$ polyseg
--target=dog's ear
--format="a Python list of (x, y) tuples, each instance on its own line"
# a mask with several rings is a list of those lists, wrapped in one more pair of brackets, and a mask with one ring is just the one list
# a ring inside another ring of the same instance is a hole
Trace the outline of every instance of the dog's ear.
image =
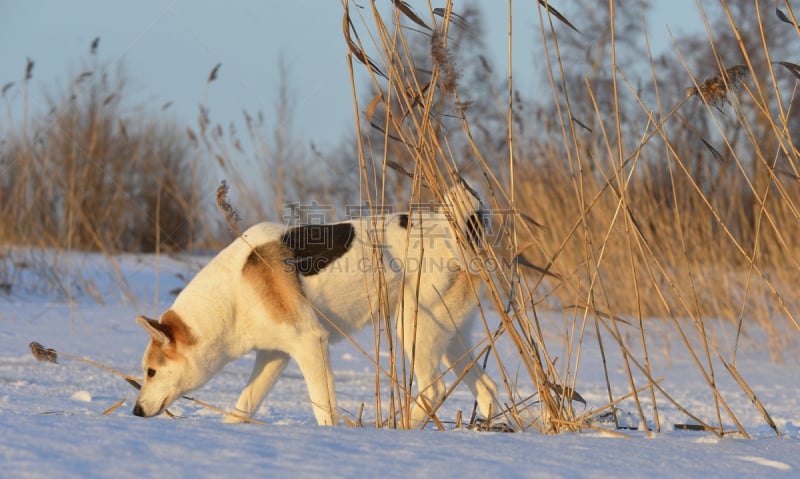
[(136, 322), (142, 326), (150, 335), (153, 341), (161, 346), (165, 346), (172, 341), (170, 328), (169, 328), (155, 320), (142, 316), (137, 316)]

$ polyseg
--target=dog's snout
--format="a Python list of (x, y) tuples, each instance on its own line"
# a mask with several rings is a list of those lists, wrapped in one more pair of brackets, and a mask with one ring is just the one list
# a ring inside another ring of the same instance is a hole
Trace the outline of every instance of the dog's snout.
[(143, 417), (145, 416), (143, 408), (138, 404), (136, 404), (133, 409), (132, 414), (139, 417)]

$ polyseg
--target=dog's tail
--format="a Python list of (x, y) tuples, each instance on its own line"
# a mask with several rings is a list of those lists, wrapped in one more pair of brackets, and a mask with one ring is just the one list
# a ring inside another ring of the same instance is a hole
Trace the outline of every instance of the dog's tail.
[(468, 184), (463, 178), (459, 177), (459, 181), (448, 191), (444, 198), (446, 207), (457, 228), (464, 234), (470, 245), (474, 248), (480, 248), (488, 226), (489, 212), (485, 207), (477, 191)]

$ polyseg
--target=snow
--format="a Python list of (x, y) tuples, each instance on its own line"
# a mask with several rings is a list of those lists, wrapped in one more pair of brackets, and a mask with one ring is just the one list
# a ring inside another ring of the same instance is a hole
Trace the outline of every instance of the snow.
[[(0, 295), (0, 476), (17, 478), (166, 477), (293, 477), (316, 478), (357, 477), (553, 477), (798, 477), (800, 473), (800, 372), (795, 344), (779, 355), (765, 347), (754, 332), (744, 349), (738, 352), (736, 367), (768, 410), (782, 436), (778, 438), (746, 396), (717, 364), (719, 391), (752, 439), (731, 434), (722, 438), (703, 432), (676, 430), (671, 424), (691, 422), (679, 411), (659, 396), (660, 433), (650, 433), (639, 426), (635, 406), (623, 403), (621, 420), (635, 429), (618, 431), (587, 430), (546, 436), (534, 431), (514, 434), (460, 430), (405, 431), (384, 429), (316, 426), (298, 368), (291, 364), (256, 416), (270, 424), (223, 424), (219, 414), (187, 401), (178, 401), (169, 409), (184, 419), (134, 417), (130, 412), (137, 393), (123, 379), (103, 369), (60, 355), (58, 365), (35, 360), (27, 346), (32, 340), (61, 352), (91, 359), (131, 375), (141, 376), (139, 363), (148, 335), (133, 321), (137, 314), (153, 315), (170, 304), (170, 292), (184, 283), (208, 257), (121, 256), (110, 260), (88, 255), (75, 255), (68, 263), (107, 300), (101, 305), (83, 293), (70, 300), (56, 298), (18, 273), (11, 293)], [(714, 402), (695, 365), (668, 328), (653, 328), (650, 353), (654, 375), (675, 399), (703, 420), (715, 421)], [(340, 406), (354, 416), (364, 402), (364, 418), (373, 417), (374, 369), (354, 346), (344, 343), (331, 347)], [(233, 363), (192, 396), (222, 408), (231, 408), (249, 373), (252, 356)], [(587, 410), (607, 402), (600, 356), (586, 341), (576, 390), (588, 401)], [(459, 387), (441, 409), (441, 417), (451, 421), (459, 409), (468, 417), (473, 404), (469, 392)], [(621, 358), (609, 355), (609, 371), (619, 396), (628, 382)], [(499, 343), (512, 371), (513, 347)], [(652, 428), (652, 408), (644, 394), (642, 406)], [(119, 294), (118, 273), (126, 278), (130, 290)], [(724, 324), (716, 326), (721, 337), (732, 334)], [(369, 346), (371, 332), (356, 339)], [(727, 431), (735, 429), (722, 411)], [(497, 374), (496, 366), (490, 365), (489, 374)]]
[(92, 401), (92, 397), (90, 392), (85, 390), (81, 390), (75, 392), (70, 398), (71, 400), (80, 402), (91, 403)]

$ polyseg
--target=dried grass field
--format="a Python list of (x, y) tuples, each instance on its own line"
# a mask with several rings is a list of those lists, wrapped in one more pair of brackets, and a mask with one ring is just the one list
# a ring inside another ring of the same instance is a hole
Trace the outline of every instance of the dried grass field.
[[(132, 109), (125, 101), (125, 74), (101, 60), (99, 39), (93, 42), (80, 74), (50, 97), (46, 113), (28, 111), (35, 64), (30, 60), (21, 79), (1, 87), (6, 104), (21, 103), (22, 119), (8, 112), (0, 147), (0, 419), (7, 434), (0, 444), (15, 477), (38, 477), (37, 462), (61, 468), (65, 476), (105, 476), (113, 454), (121, 476), (161, 472), (148, 455), (185, 474), (226, 475), (260, 465), (309, 477), (377, 472), (476, 476), (501, 472), (511, 476), (670, 476), (796, 474), (800, 441), (798, 408), (800, 312), (800, 150), (797, 146), (800, 27), (790, 2), (723, 1), (699, 10), (706, 35), (676, 38), (669, 56), (650, 50), (646, 2), (610, 1), (589, 12), (554, 1), (537, 0), (541, 55), (535, 58), (546, 86), (532, 95), (515, 83), (511, 44), (506, 58), (484, 50), (480, 5), (344, 2), (340, 21), (352, 84), (354, 131), (335, 152), (300, 147), (287, 121), (268, 132), (262, 113), (244, 112), (244, 128), (219, 123), (205, 105), (224, 66), (211, 68), (196, 122), (186, 127), (160, 109)], [(475, 419), (469, 394), (454, 375), (445, 373), (449, 391), (422, 432), (400, 432), (418, 392), (412, 380), (413, 361), (396, 345), (388, 303), (372, 322), (380, 327), (351, 338), (332, 352), (345, 428), (314, 429), (299, 372), (290, 369), (257, 417), (270, 425), (222, 426), (217, 418), (233, 405), (251, 358), (234, 363), (196, 395), (210, 406), (182, 402), (175, 411), (185, 420), (159, 419), (144, 423), (128, 414), (135, 391), (113, 374), (62, 354), (62, 365), (37, 363), (27, 348), (31, 339), (135, 376), (146, 337), (132, 322), (137, 314), (162, 311), (203, 262), (253, 221), (339, 220), (366, 212), (414, 212), (420, 205), (441, 204), (448, 187), (465, 180), (480, 192), (492, 217), (480, 248), (482, 261), (474, 297), (479, 326), (470, 333), (476, 355), (501, 387), (504, 421)], [(278, 95), (277, 116), (291, 116), (291, 83), (285, 77)], [(95, 444), (84, 438), (70, 445), (75, 427), (99, 438)], [(214, 451), (231, 460), (224, 468), (205, 456)], [(508, 13), (508, 36), (519, 20)]]

